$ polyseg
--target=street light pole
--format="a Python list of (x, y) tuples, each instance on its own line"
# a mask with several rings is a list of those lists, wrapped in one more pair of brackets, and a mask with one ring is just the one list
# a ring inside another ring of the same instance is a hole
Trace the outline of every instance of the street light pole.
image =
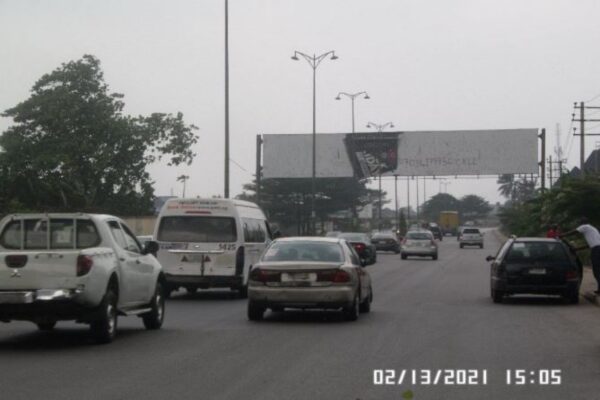
[(353, 93), (339, 92), (335, 99), (336, 100), (341, 100), (341, 95), (345, 96), (351, 99), (352, 121), (352, 133), (355, 133), (355, 99), (359, 96), (363, 94), (364, 94), (364, 99), (371, 99), (366, 91), (360, 91), (362, 92)]
[[(377, 124), (372, 122), (368, 122), (366, 126), (368, 128), (374, 128), (376, 129), (378, 133), (382, 133), (385, 128), (389, 126), (391, 128), (395, 127), (394, 126), (392, 122), (387, 122), (384, 124)], [(379, 193), (378, 216), (378, 229), (381, 230), (381, 222), (382, 206), (382, 202), (381, 179), (381, 171), (379, 174)]]
[(294, 51), (294, 55), (292, 56), (292, 60), (298, 61), (300, 56), (306, 60), (313, 70), (313, 101), (312, 146), (312, 166), (311, 189), (311, 204), (310, 229), (312, 234), (315, 234), (316, 227), (315, 218), (316, 220), (315, 208), (316, 186), (316, 69), (325, 58), (329, 56), (331, 60), (335, 60), (339, 57), (335, 56), (335, 51), (329, 51), (318, 56), (314, 55), (310, 56), (299, 51)]
[(229, 129), (229, 69), (228, 26), (228, 0), (225, 0), (225, 141), (224, 172), (224, 198), (229, 198), (229, 193), (230, 185), (229, 180), (230, 176), (229, 167), (229, 154), (230, 150)]

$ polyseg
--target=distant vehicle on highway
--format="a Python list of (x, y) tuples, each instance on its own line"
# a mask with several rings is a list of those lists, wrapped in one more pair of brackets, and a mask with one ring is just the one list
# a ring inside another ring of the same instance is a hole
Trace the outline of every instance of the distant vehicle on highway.
[(367, 234), (358, 232), (343, 232), (338, 235), (338, 238), (344, 239), (348, 241), (354, 248), (360, 257), (365, 260), (368, 265), (376, 263), (377, 259), (377, 250), (375, 246)]
[(0, 258), (4, 266), (0, 266), (0, 321), (25, 320), (34, 322), (40, 330), (51, 331), (59, 320), (72, 320), (89, 324), (93, 338), (100, 343), (110, 343), (116, 336), (118, 315), (138, 315), (147, 329), (158, 329), (162, 326), (164, 315), (164, 277), (161, 266), (154, 256), (158, 250), (158, 243), (150, 241), (142, 248), (125, 223), (115, 216), (77, 213), (56, 214), (16, 214), (5, 217), (0, 223)]
[(516, 294), (539, 294), (560, 295), (572, 303), (579, 303), (579, 290), (582, 278), (582, 264), (576, 256), (565, 243), (556, 239), (538, 238), (511, 238), (503, 244), (496, 256), (489, 256), (485, 259), (491, 262), (491, 297), (495, 303), (500, 303), (505, 296)]
[(257, 262), (261, 254), (275, 234), (271, 229), (262, 210), (254, 203), (239, 200), (208, 198), (172, 198), (165, 203), (158, 217), (153, 236), (162, 249), (158, 257), (165, 271), (166, 281), (165, 295), (181, 287), (193, 294), (197, 289), (218, 288), (227, 288), (238, 291), (240, 297), (245, 298), (247, 294), (247, 284), (250, 267)]
[(409, 256), (430, 257), (434, 260), (438, 260), (438, 246), (431, 232), (427, 230), (416, 230), (414, 231), (409, 231), (405, 236), (401, 245), (401, 257), (404, 261)]
[(392, 251), (397, 254), (400, 253), (400, 245), (395, 234), (392, 232), (378, 232), (371, 237), (371, 241), (377, 250), (386, 251)]
[(477, 246), (483, 249), (484, 247), (484, 239), (483, 234), (478, 228), (468, 227), (464, 227), (459, 235), (459, 246), (461, 249), (467, 246)]
[(443, 234), (441, 229), (438, 224), (434, 223), (430, 223), (427, 229), (432, 232), (432, 233), (434, 237), (435, 238), (441, 241), (443, 240)]
[(457, 211), (441, 211), (439, 218), (439, 225), (444, 235), (457, 235), (457, 229), (459, 225), (459, 215)]
[(356, 320), (361, 312), (366, 313), (370, 311), (373, 294), (371, 279), (354, 248), (345, 240), (337, 238), (309, 237), (294, 237), (278, 239), (271, 243), (259, 261), (251, 270), (249, 282), (249, 298), (247, 312), (249, 320), (257, 321), (262, 319), (265, 311), (269, 308), (274, 311), (283, 311), (287, 308), (309, 309), (313, 308), (332, 309), (341, 309), (346, 319), (352, 321)]

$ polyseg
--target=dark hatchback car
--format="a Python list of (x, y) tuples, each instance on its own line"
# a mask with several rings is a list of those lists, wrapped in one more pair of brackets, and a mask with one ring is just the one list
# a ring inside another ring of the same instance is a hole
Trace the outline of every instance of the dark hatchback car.
[(397, 239), (395, 234), (392, 232), (380, 232), (375, 234), (371, 237), (371, 241), (377, 250), (386, 251), (392, 251), (397, 254), (400, 253), (400, 245)]
[(495, 257), (489, 255), (486, 260), (491, 261), (491, 297), (495, 303), (500, 303), (505, 296), (515, 294), (536, 294), (561, 295), (571, 303), (579, 303), (579, 292), (582, 276), (582, 264), (567, 244), (556, 239), (536, 238), (511, 238), (505, 242)]
[(367, 234), (358, 232), (342, 232), (336, 237), (344, 239), (352, 245), (358, 254), (360, 258), (365, 260), (367, 265), (374, 264), (377, 260), (377, 255), (375, 246), (371, 241)]

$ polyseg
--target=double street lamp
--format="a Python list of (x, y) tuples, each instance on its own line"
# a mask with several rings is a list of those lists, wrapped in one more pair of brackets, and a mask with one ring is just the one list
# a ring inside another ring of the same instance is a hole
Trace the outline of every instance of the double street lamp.
[[(381, 171), (379, 174), (379, 191), (378, 214), (378, 229), (381, 230), (382, 205), (382, 199), (381, 176)], [(372, 122), (368, 122), (366, 126), (368, 128), (375, 128), (380, 134), (387, 127), (393, 128), (394, 126), (392, 122), (387, 122), (383, 124), (377, 124)]]
[(354, 103), (356, 98), (364, 94), (364, 99), (371, 99), (366, 91), (360, 91), (362, 92), (353, 93), (339, 92), (335, 99), (336, 100), (341, 100), (341, 96), (345, 96), (351, 99), (352, 119), (352, 133), (355, 133), (355, 107)]
[(323, 60), (329, 57), (332, 61), (338, 59), (334, 51), (329, 51), (320, 55), (315, 55), (311, 56), (299, 51), (295, 51), (292, 57), (292, 60), (298, 61), (300, 56), (307, 61), (313, 71), (313, 109), (312, 144), (312, 166), (311, 189), (311, 232), (314, 236), (316, 232), (315, 219), (316, 221), (315, 206), (316, 180), (316, 70)]

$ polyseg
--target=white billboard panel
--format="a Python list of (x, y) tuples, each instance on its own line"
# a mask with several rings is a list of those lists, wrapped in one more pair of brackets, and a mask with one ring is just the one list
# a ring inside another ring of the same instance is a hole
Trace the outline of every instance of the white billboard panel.
[[(538, 174), (538, 129), (508, 129), (504, 130), (443, 131), (422, 131), (398, 132), (397, 167), (394, 172), (389, 172), (383, 175), (417, 176), (486, 175), (509, 174)], [(264, 135), (264, 150), (263, 166), (264, 178), (304, 178), (312, 176), (312, 134), (285, 135)], [(317, 177), (352, 177), (354, 174), (344, 139), (348, 134), (317, 134), (317, 160), (316, 165)]]

